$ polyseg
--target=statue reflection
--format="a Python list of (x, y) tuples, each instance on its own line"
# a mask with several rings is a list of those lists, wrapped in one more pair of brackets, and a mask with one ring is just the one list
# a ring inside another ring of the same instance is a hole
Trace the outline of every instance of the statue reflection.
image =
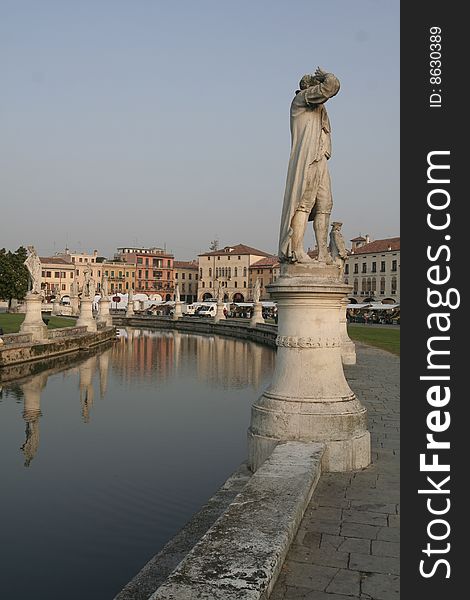
[(82, 363), (79, 367), (79, 379), (80, 401), (83, 421), (86, 423), (90, 423), (90, 411), (93, 405), (94, 398), (93, 375), (97, 368), (97, 359), (95, 355)]
[(21, 385), (24, 403), (23, 417), (26, 423), (26, 429), (25, 433), (26, 437), (24, 444), (21, 447), (25, 459), (24, 466), (29, 467), (37, 452), (39, 445), (39, 420), (41, 416), (40, 402), (42, 391), (47, 384), (48, 375), (45, 373), (36, 376), (32, 379)]

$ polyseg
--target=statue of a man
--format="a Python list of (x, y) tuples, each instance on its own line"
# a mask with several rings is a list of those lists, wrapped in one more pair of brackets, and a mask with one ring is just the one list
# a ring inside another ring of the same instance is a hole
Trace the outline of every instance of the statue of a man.
[(83, 292), (84, 296), (94, 299), (95, 293), (95, 284), (94, 280), (92, 276), (93, 272), (91, 267), (88, 263), (84, 270), (84, 275), (85, 279), (84, 283)]
[(28, 246), (28, 255), (24, 263), (28, 270), (29, 274), (29, 292), (35, 294), (41, 294), (41, 263), (34, 246)]
[(330, 232), (329, 250), (333, 263), (339, 267), (340, 271), (340, 277), (342, 277), (344, 269), (345, 261), (347, 258), (348, 254), (341, 230), (342, 224), (341, 222), (334, 222), (331, 224), (332, 228)]
[(257, 278), (253, 289), (253, 299), (255, 304), (259, 303), (260, 299), (261, 291), (261, 287), (260, 280), (261, 279)]
[(223, 302), (224, 292), (223, 294), (222, 282), (219, 280), (217, 280), (217, 287), (216, 298), (218, 303)]
[(175, 293), (175, 302), (180, 302), (180, 297), (179, 284), (176, 284)]
[(332, 74), (317, 68), (314, 75), (304, 75), (299, 83), (300, 87), (292, 102), (290, 112), (290, 122), (292, 142), (281, 221), (279, 245), (279, 257), (282, 262), (312, 262), (303, 246), (303, 240), (308, 220), (313, 222), (313, 227), (318, 248), (318, 262), (325, 263), (330, 261), (327, 248), (328, 228), (332, 205), (331, 185), (327, 162), (331, 155), (330, 124), (325, 105), (327, 100), (337, 94), (340, 88), (339, 80)]
[(108, 277), (107, 275), (103, 275), (101, 289), (101, 294), (102, 298), (107, 299), (108, 297)]

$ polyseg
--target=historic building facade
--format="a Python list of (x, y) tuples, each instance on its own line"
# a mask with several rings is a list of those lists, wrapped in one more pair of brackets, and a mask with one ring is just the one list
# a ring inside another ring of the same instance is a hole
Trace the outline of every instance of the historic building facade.
[(249, 278), (250, 300), (253, 300), (252, 291), (257, 279), (260, 281), (260, 292), (261, 290), (260, 300), (270, 300), (269, 292), (266, 290), (266, 286), (276, 281), (280, 273), (280, 266), (278, 256), (267, 256), (252, 264), (249, 269)]
[(241, 244), (226, 246), (221, 249), (200, 254), (198, 264), (199, 270), (198, 301), (205, 300), (216, 297), (219, 281), (224, 291), (224, 302), (248, 302), (251, 295), (249, 269), (252, 264), (271, 255), (263, 251)]
[(400, 238), (396, 237), (371, 241), (366, 237), (360, 236), (351, 240), (352, 246), (348, 257), (346, 261), (344, 274), (345, 282), (352, 286), (353, 290), (350, 296), (351, 302), (377, 301), (387, 303), (400, 303)]
[(119, 247), (115, 258), (116, 260), (129, 263), (135, 265), (135, 292), (145, 293), (150, 296), (161, 296), (163, 300), (174, 300), (175, 285), (174, 268), (174, 255), (161, 248), (155, 247), (146, 248), (126, 247)]
[(41, 288), (44, 292), (46, 298), (69, 296), (71, 292), (71, 286), (75, 279), (75, 267), (72, 263), (68, 262), (64, 259), (57, 256), (51, 257), (40, 257), (41, 267)]
[(189, 304), (197, 300), (198, 280), (198, 276), (199, 270), (197, 261), (174, 261), (175, 285), (179, 284), (180, 300)]

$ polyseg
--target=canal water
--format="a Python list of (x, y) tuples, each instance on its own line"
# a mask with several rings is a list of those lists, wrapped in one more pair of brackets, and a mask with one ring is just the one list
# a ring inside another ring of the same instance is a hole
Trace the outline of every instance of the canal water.
[(5, 599), (74, 600), (110, 600), (189, 519), (246, 458), (246, 436), (252, 402), (269, 383), (274, 365), (274, 351), (268, 347), (244, 341), (170, 331), (121, 330), (119, 340), (111, 347), (86, 358), (49, 366), (44, 370), (0, 387), (0, 596)]

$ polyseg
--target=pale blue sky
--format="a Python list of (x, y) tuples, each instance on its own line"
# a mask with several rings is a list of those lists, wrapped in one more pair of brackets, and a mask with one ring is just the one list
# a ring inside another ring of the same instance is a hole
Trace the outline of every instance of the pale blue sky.
[[(275, 253), (290, 145), (289, 106), (300, 77), (319, 66), (338, 75), (342, 85), (340, 93), (327, 104), (333, 129), (333, 156), (330, 161), (334, 199), (333, 219), (344, 221), (343, 231), (348, 239), (362, 232), (377, 238), (399, 235), (399, 0), (237, 0), (162, 1), (158, 0), (0, 0), (0, 194), (0, 247), (34, 243), (43, 255), (68, 246), (78, 250), (96, 249), (110, 256), (118, 245), (166, 245), (180, 259), (187, 259), (208, 248), (209, 241), (218, 236), (222, 245), (242, 242)], [(306, 243), (314, 243), (310, 232)]]

